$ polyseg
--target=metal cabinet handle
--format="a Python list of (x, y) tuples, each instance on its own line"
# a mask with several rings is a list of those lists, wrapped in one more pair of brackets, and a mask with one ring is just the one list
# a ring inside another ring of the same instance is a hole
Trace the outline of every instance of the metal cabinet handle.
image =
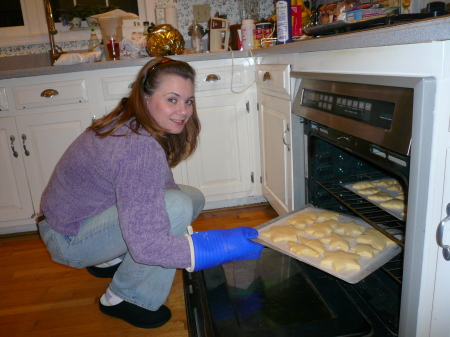
[(210, 74), (206, 76), (204, 80), (206, 82), (211, 82), (209, 83), (215, 82), (221, 79), (219, 75), (214, 74)]
[(18, 153), (19, 152), (15, 151), (14, 144), (15, 138), (12, 134), (10, 137), (11, 144), (11, 148), (13, 153), (13, 155), (16, 159), (18, 157)]
[(30, 155), (30, 152), (27, 150), (25, 142), (27, 137), (26, 136), (25, 134), (21, 134), (23, 135), (21, 136), (23, 141), (23, 148), (25, 152), (25, 155), (28, 156)]
[(49, 98), (53, 97), (54, 96), (59, 95), (58, 91), (53, 89), (47, 89), (43, 91), (40, 96), (42, 97)]
[(290, 128), (288, 123), (286, 129), (283, 133), (283, 142), (285, 146), (286, 144), (288, 151), (290, 151), (290, 144), (286, 143), (286, 133), (290, 131)]
[(446, 209), (447, 215), (438, 225), (436, 234), (437, 244), (443, 249), (442, 251), (444, 259), (448, 261), (450, 260), (450, 246), (443, 243), (443, 240), (444, 230), (447, 223), (450, 219), (450, 204), (448, 204)]
[(263, 76), (263, 81), (270, 80), (271, 80), (271, 76), (269, 72), (265, 72)]

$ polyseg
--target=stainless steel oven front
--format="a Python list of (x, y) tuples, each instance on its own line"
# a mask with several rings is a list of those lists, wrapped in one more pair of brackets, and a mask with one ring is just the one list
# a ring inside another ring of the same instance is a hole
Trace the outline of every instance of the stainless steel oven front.
[[(302, 133), (291, 137), (299, 142), (292, 145), (293, 153), (294, 171), (301, 173), (302, 184), (294, 186), (299, 194), (305, 195), (307, 204), (360, 217), (404, 248), (401, 254), (356, 284), (350, 284), (271, 249), (265, 248), (260, 259), (236, 262), (194, 273), (183, 272), (190, 336), (329, 336), (397, 336), (407, 322), (417, 321), (409, 305), (415, 305), (413, 296), (420, 282), (416, 276), (422, 271), (413, 264), (418, 255), (423, 254), (423, 247), (414, 245), (417, 235), (423, 230), (424, 216), (420, 209), (422, 183), (419, 178), (426, 168), (420, 163), (427, 159), (425, 131), (431, 124), (429, 113), (433, 109), (434, 78), (372, 76), (346, 74), (294, 73), (292, 77), (296, 92), (292, 107), (294, 121), (299, 124), (291, 129)], [(405, 206), (412, 204), (407, 214), (393, 215), (345, 188), (347, 183), (363, 180), (378, 180), (384, 178), (396, 178), (405, 192)]]
[[(422, 110), (427, 101), (427, 92), (432, 92), (434, 85), (433, 79), (425, 78), (374, 76), (331, 74), (291, 73), (292, 77), (297, 79), (297, 90), (292, 109), (293, 114), (300, 116), (304, 134), (305, 192), (307, 202), (319, 207), (358, 216), (401, 246), (404, 251), (384, 266), (355, 285), (343, 284), (349, 293), (354, 293), (354, 299), (365, 314), (377, 318), (372, 320), (375, 327), (374, 336), (382, 335), (395, 336), (399, 333), (402, 299), (402, 288), (405, 280), (410, 288), (411, 280), (403, 277), (405, 260), (411, 265), (412, 255), (405, 255), (405, 248), (408, 244), (407, 240), (408, 226), (416, 226), (415, 219), (408, 219), (408, 192), (417, 194), (417, 175), (411, 173), (411, 158), (414, 116), (425, 115)], [(404, 210), (393, 212), (348, 189), (349, 185), (359, 181), (375, 181), (388, 178), (392, 178), (398, 181), (404, 194), (397, 197), (403, 200)], [(410, 183), (416, 186), (410, 191)], [(416, 130), (415, 137), (420, 137)], [(417, 195), (411, 196), (417, 200)]]

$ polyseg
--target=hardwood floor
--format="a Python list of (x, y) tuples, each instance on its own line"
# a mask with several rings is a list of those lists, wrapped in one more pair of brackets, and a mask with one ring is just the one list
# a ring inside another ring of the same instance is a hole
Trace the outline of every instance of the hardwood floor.
[[(172, 289), (166, 303), (172, 312), (172, 319), (162, 327), (150, 330), (136, 328), (120, 320), (102, 314), (97, 307), (99, 299), (111, 280), (92, 277), (85, 269), (78, 270), (52, 262), (43, 243), (37, 234), (27, 234), (0, 238), (0, 336), (34, 337), (109, 336), (118, 336), (187, 337), (188, 335), (181, 275), (181, 270), (177, 271)], [(193, 224), (195, 231), (243, 226), (254, 227), (276, 217), (276, 212), (267, 204), (203, 212)]]

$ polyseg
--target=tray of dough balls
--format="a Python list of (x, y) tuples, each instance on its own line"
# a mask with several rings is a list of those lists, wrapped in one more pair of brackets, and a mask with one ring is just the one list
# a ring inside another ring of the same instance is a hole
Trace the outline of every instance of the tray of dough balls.
[(256, 227), (259, 233), (258, 237), (254, 241), (281, 252), (330, 274), (351, 284), (357, 283), (376, 270), (401, 252), (401, 247), (381, 233), (359, 218), (341, 214), (318, 208), (311, 205), (307, 205), (299, 211), (295, 211)]
[(369, 180), (354, 182), (342, 185), (347, 189), (360, 196), (375, 205), (381, 208), (392, 215), (401, 220), (405, 220), (406, 212), (406, 208), (405, 197), (403, 189), (396, 179), (390, 178), (389, 179)]

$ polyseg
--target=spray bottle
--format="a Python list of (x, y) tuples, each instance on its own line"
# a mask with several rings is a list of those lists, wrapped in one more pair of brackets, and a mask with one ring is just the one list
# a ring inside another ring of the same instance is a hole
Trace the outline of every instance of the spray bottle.
[(291, 0), (277, 0), (276, 5), (277, 27), (277, 44), (284, 44), (292, 42), (292, 27)]

